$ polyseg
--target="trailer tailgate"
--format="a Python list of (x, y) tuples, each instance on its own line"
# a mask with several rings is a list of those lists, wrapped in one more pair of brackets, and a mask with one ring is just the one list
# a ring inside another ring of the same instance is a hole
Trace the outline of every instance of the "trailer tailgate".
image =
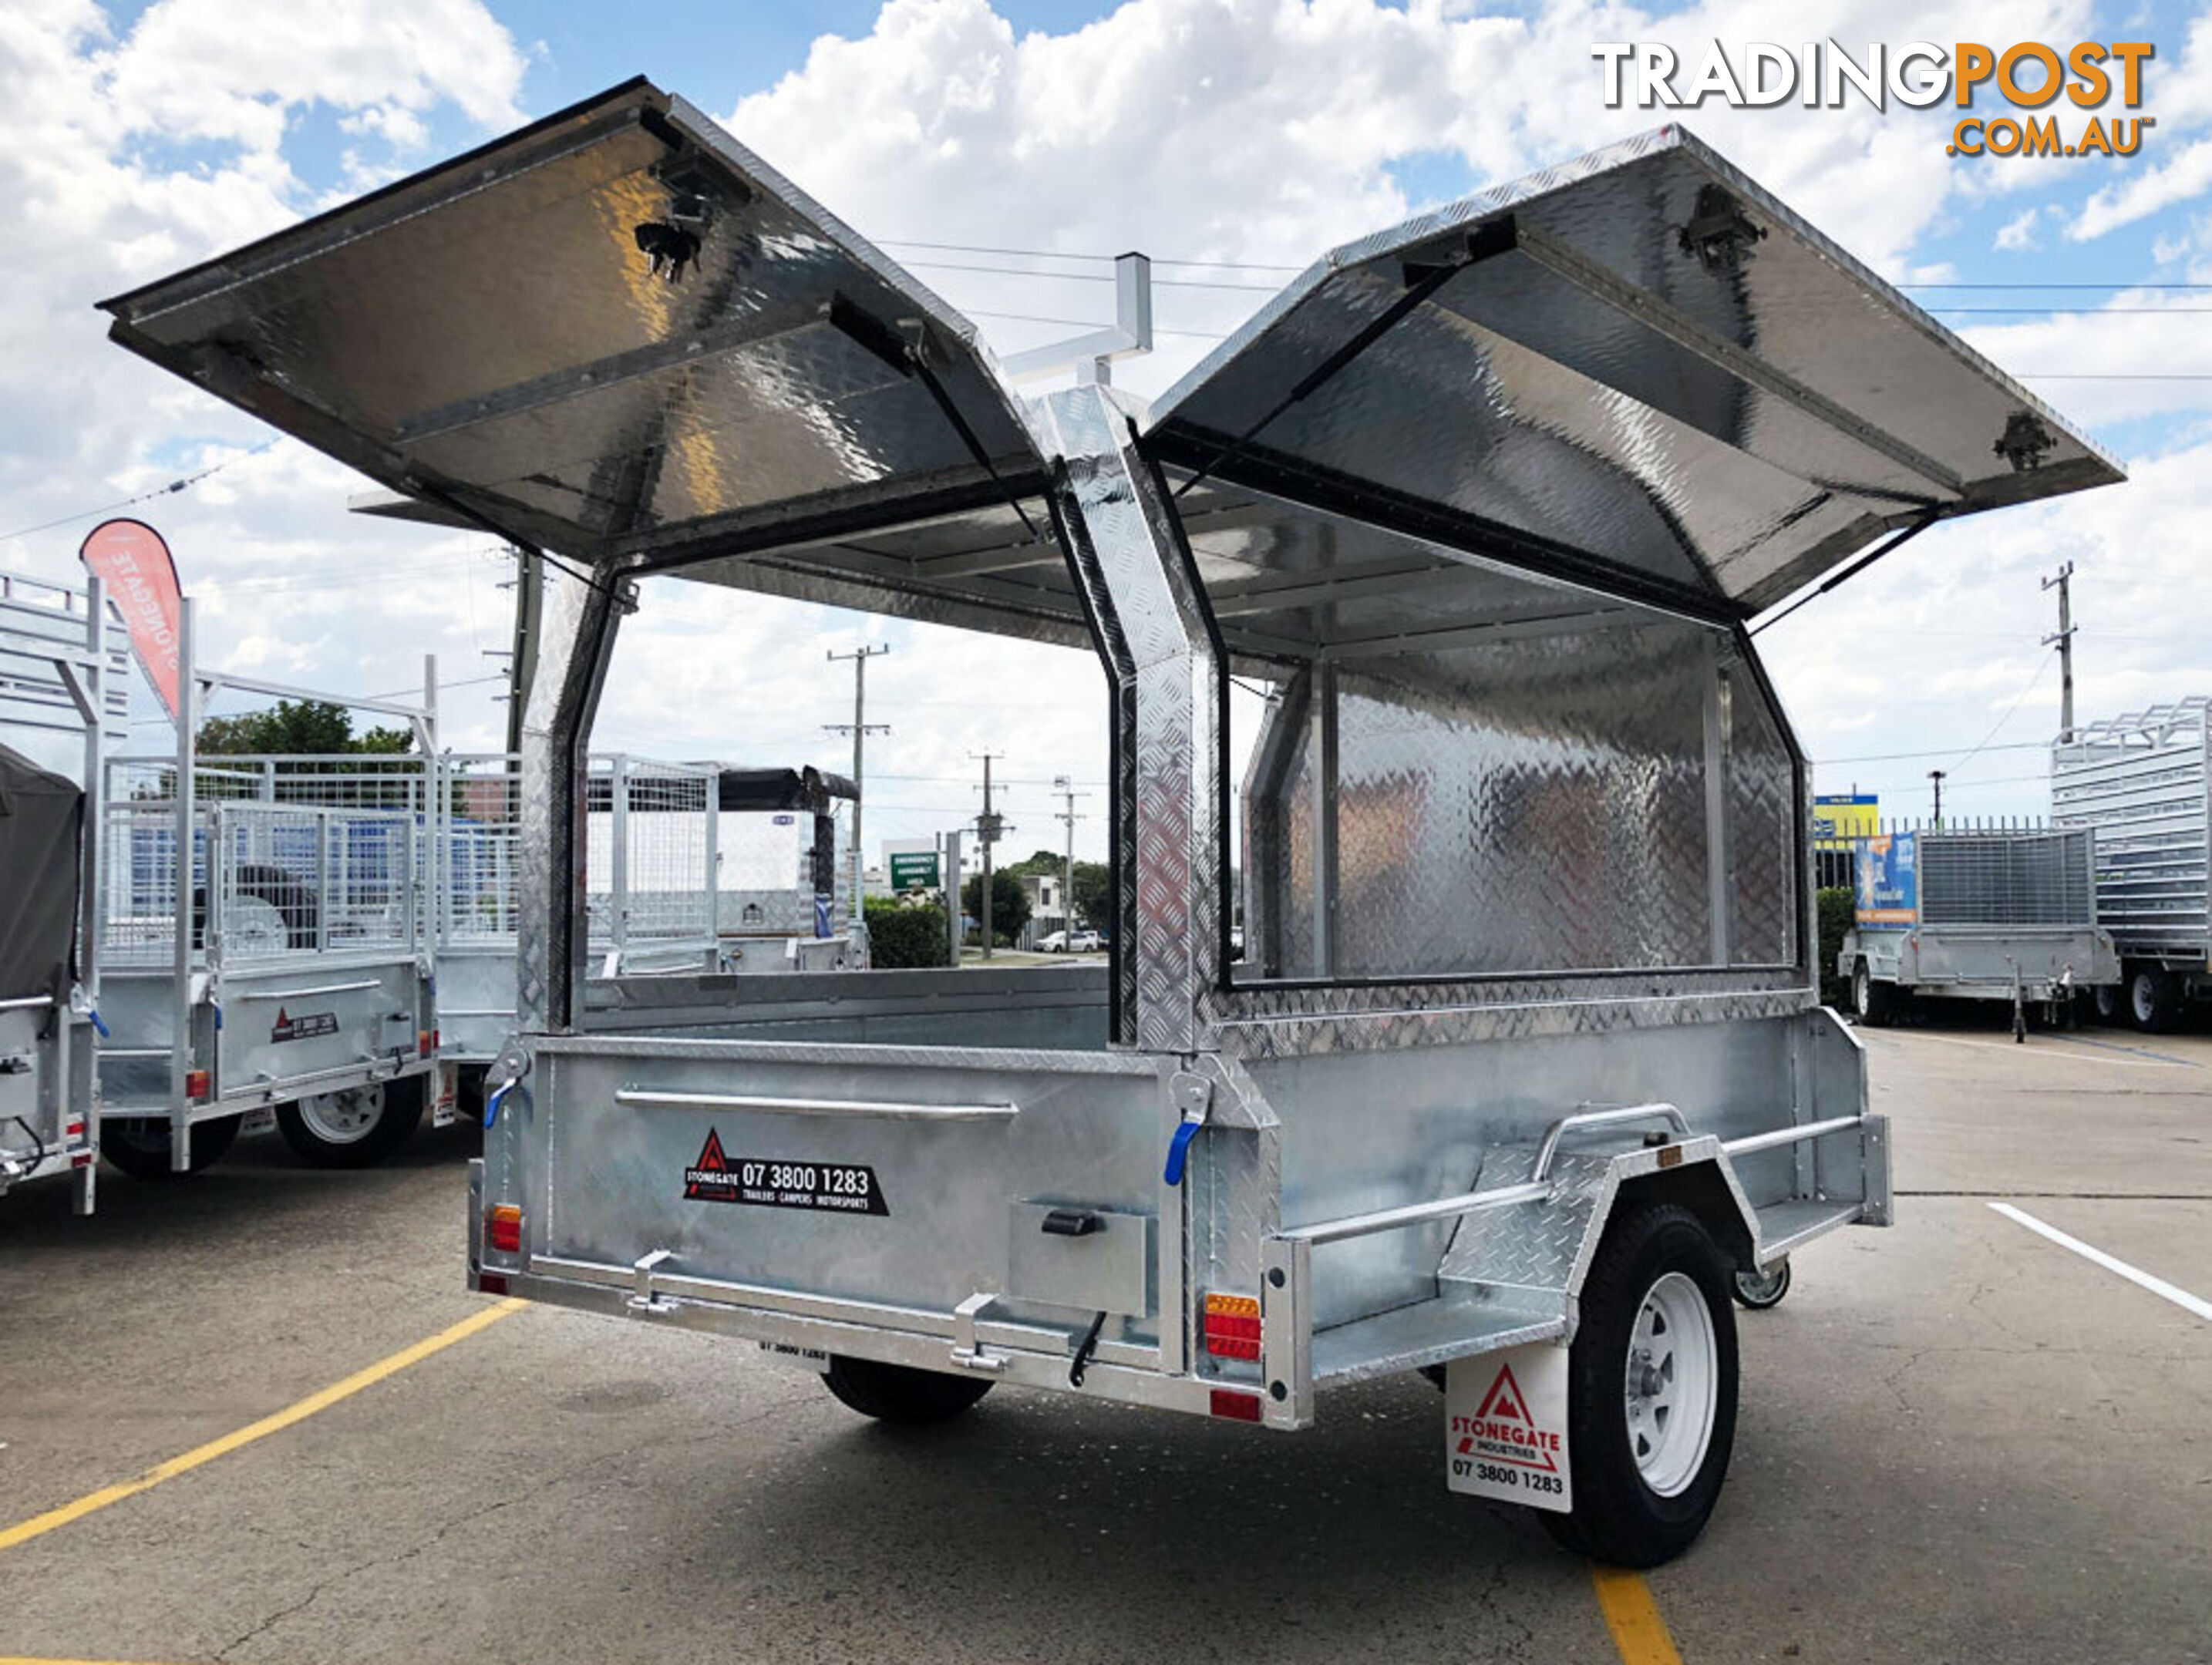
[[(647, 1255), (668, 1275), (944, 1314), (980, 1293), (1062, 1311), (1076, 1325), (1107, 1307), (1141, 1325), (1158, 1307), (1149, 1267), (1162, 1202), (1161, 1157), (1174, 1117), (1158, 1062), (1105, 1053), (577, 1037), (538, 1042), (530, 1105), (505, 1116), (533, 1267), (629, 1270)], [(1054, 1206), (1083, 1209), (1103, 1222), (1085, 1254), (1100, 1282), (1073, 1285), (1009, 1242)]]

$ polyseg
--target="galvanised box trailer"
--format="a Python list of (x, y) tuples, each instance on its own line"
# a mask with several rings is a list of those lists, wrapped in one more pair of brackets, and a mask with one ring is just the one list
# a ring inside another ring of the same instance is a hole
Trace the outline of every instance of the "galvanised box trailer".
[[(686, 102), (635, 81), (357, 203), (107, 303), (118, 341), (454, 519), (560, 552), (526, 721), (520, 1020), (468, 1212), (473, 1285), (810, 1354), (848, 1405), (899, 1422), (954, 1415), (1001, 1382), (1292, 1430), (1314, 1425), (1337, 1384), (1429, 1369), (1447, 1380), (1438, 1466), (1452, 1487), (1534, 1505), (1565, 1541), (1616, 1562), (1652, 1564), (1694, 1539), (1722, 1486), (1736, 1423), (1735, 1285), (1765, 1298), (1796, 1248), (1838, 1226), (1889, 1220), (1887, 1127), (1868, 1111), (1859, 1046), (1816, 996), (1804, 765), (1745, 626), (1886, 532), (2118, 479), (2118, 470), (2020, 388), (1680, 128), (1662, 129), (1337, 250), (1316, 263), (1150, 407), (1096, 382), (1022, 403), (961, 316)], [(1111, 963), (1060, 969), (617, 981), (587, 987), (580, 858), (584, 746), (621, 627), (647, 580), (689, 579), (1079, 647), (1097, 655), (1111, 741)], [(1231, 849), (1231, 673), (1269, 690), (1244, 779), (1242, 861)], [(1245, 953), (1231, 954), (1231, 874), (1244, 884)]]
[(2140, 1029), (2154, 1031), (2175, 1026), (2191, 1000), (2212, 1000), (2212, 698), (2200, 696), (2086, 726), (2055, 744), (2052, 754), (2053, 820), (2057, 826), (2094, 829), (2097, 840), (2097, 894), (2101, 917), (2116, 939), (2122, 962), (2121, 987), (2100, 998), (2100, 1014), (2111, 1018), (2124, 1015)]
[(1992, 829), (1910, 829), (1853, 841), (1856, 890), (1854, 927), (1844, 935), (1834, 969), (1850, 981), (1854, 1006), (1861, 1021), (1877, 1026), (1891, 1022), (1902, 1002), (1916, 998), (2010, 1001), (2015, 1040), (2024, 1039), (2029, 1006), (2040, 1006), (2050, 1022), (2070, 1022), (2076, 994), (2118, 987), (2121, 966), (2112, 933), (2098, 924), (2094, 832)]
[(107, 606), (98, 579), (80, 591), (0, 572), (0, 1196), (20, 1182), (68, 1174), (77, 1212), (93, 1212), (99, 1130), (94, 1090), (94, 1018), (99, 987), (97, 951), (80, 875), (94, 855), (87, 828), (96, 823), (102, 757), (127, 717), (128, 647), (124, 628)]
[(275, 799), (264, 794), (266, 770), (200, 757), (198, 732), (206, 701), (221, 689), (279, 699), (330, 700), (406, 720), (417, 751), (428, 754), (435, 724), (434, 665), (426, 659), (423, 703), (323, 693), (202, 668), (194, 657), (194, 605), (188, 596), (179, 605), (178, 686), (181, 706), (172, 750), (106, 759), (94, 851), (84, 880), (101, 969), (97, 1073), (102, 1155), (142, 1179), (198, 1171), (221, 1158), (251, 1118), (270, 1118), (307, 1159), (331, 1166), (362, 1166), (397, 1147), (419, 1124), (436, 1060), (428, 916), (433, 880), (416, 816), (402, 809)]
[[(196, 760), (195, 791), (207, 803), (251, 804), (336, 817), (354, 861), (388, 890), (384, 856), (410, 864), (425, 902), (422, 930), (433, 1004), (430, 1037), (438, 1072), (429, 1095), (433, 1125), (444, 1125), (464, 1106), (481, 1107), (481, 1075), (515, 1024), (515, 937), (520, 831), (518, 759), (501, 753), (459, 753), (437, 746), (434, 724), (426, 726), (429, 744), (403, 754), (229, 754)], [(586, 908), (593, 974), (720, 968), (712, 913), (717, 862), (714, 767), (606, 755), (591, 759)], [(278, 1125), (308, 1160), (366, 1166), (404, 1144), (420, 1108), (410, 1097), (355, 1095), (340, 1142), (328, 1141), (329, 1118), (310, 1124), (299, 1109), (281, 1116)], [(267, 862), (245, 876), (248, 902), (275, 908), (271, 936), (310, 921), (306, 890), (314, 859), (304, 816), (276, 832)], [(165, 869), (174, 842), (157, 814), (131, 832), (130, 885), (142, 894), (133, 915), (161, 917), (168, 898)], [(118, 759), (150, 798), (166, 799), (174, 761), (157, 757)], [(411, 830), (414, 850), (403, 858), (395, 842)]]

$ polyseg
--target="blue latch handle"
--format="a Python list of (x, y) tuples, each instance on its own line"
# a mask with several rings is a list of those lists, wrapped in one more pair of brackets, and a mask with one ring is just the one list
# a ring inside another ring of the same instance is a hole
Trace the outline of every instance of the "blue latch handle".
[(518, 1080), (509, 1079), (487, 1095), (482, 1127), (488, 1131), (494, 1127), (502, 1102), (509, 1091), (519, 1085)]
[(1185, 1170), (1188, 1147), (1202, 1123), (1197, 1120), (1185, 1119), (1177, 1127), (1171, 1138), (1163, 1176), (1164, 1182), (1170, 1186), (1181, 1186)]
[(87, 1014), (91, 1024), (102, 1039), (111, 1038), (111, 1032), (100, 1017), (96, 1008), (90, 1008)]

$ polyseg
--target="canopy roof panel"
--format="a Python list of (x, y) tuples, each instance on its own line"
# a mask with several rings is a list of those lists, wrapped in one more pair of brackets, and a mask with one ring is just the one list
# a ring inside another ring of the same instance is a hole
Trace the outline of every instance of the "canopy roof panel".
[(1146, 445), (1176, 469), (1400, 524), (1462, 547), (1705, 613), (1753, 614), (1839, 563), (1883, 529), (2117, 481), (2121, 471), (2018, 386), (1678, 126), (1607, 148), (1334, 251), (1300, 276), (1154, 405)]
[[(2120, 471), (2021, 388), (1680, 129), (1662, 129), (1337, 250), (1292, 283), (1142, 417), (1142, 443), (1165, 471), (1230, 640), (1243, 652), (1291, 658), (1383, 650), (1396, 637), (1539, 619), (1559, 604), (1528, 584), (1724, 621), (1756, 612), (1842, 562), (1885, 529), (2106, 483)], [(484, 526), (576, 556), (919, 617), (1079, 642), (1087, 632), (1042, 501), (1051, 463), (970, 324), (685, 102), (638, 80), (292, 229), (106, 303), (120, 343), (362, 470), (399, 495), (398, 513)]]
[(1040, 465), (1018, 413), (967, 322), (685, 102), (637, 79), (460, 158), (201, 266), (104, 303), (117, 340), (409, 495), (575, 555), (595, 556), (748, 526), (769, 516), (867, 507), (888, 497), (988, 501), (1000, 495), (994, 475), (1035, 477)]

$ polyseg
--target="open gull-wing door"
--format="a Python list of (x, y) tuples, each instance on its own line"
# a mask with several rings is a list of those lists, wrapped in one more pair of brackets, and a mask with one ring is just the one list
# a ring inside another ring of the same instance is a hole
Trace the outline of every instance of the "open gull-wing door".
[(1672, 126), (1543, 172), (1334, 252), (1292, 283), (1153, 406), (1145, 444), (1180, 482), (1201, 475), (1215, 493), (1265, 493), (1500, 562), (1720, 621), (1755, 614), (1843, 562), (1883, 530), (2117, 481), (2121, 471), (2010, 380), (1691, 137)]
[(791, 538), (800, 528), (848, 529), (999, 504), (1036, 485), (1041, 463), (1023, 422), (966, 321), (684, 102), (638, 79), (445, 164), (232, 253), (104, 303), (118, 341), (448, 518), (485, 526), (574, 556), (659, 565)]

